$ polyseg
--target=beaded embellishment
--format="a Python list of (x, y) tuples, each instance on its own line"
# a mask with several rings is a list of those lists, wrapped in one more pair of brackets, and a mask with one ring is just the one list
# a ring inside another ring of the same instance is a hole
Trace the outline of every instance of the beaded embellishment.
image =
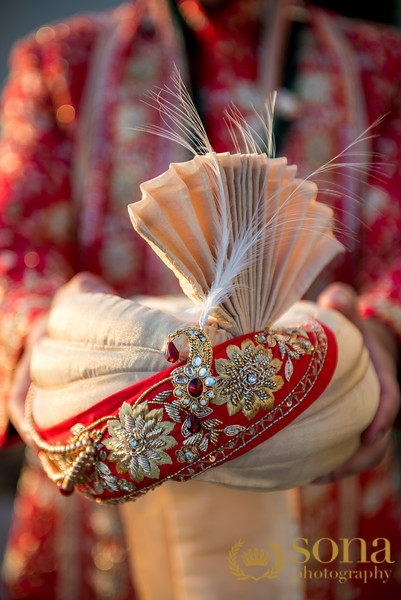
[(213, 349), (206, 332), (196, 326), (180, 329), (169, 337), (166, 347), (166, 357), (169, 362), (180, 360), (173, 340), (184, 334), (190, 343), (188, 359), (149, 379), (149, 388), (136, 384), (103, 400), (105, 414), (95, 420), (87, 412), (80, 416), (80, 421), (65, 432), (66, 443), (48, 443), (51, 432), (44, 432), (46, 440), (37, 432), (32, 416), (32, 401), (35, 389), (31, 388), (27, 400), (27, 423), (33, 439), (39, 449), (38, 455), (46, 472), (64, 494), (69, 494), (76, 488), (98, 502), (116, 503), (134, 499), (168, 479), (185, 481), (208, 469), (240, 455), (268, 438), (292, 420), (317, 397), (313, 390), (322, 373), (324, 381), (320, 379), (318, 388), (322, 391), (331, 378), (336, 358), (336, 348), (334, 336), (329, 332), (331, 348), (334, 358), (329, 366), (325, 365), (328, 348), (328, 333), (319, 322), (312, 320), (307, 326), (286, 330), (263, 332), (243, 336)]

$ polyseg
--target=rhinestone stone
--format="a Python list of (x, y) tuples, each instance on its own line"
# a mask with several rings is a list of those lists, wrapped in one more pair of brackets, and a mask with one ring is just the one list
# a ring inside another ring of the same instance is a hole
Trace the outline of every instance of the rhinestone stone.
[(190, 423), (188, 428), (190, 432), (194, 434), (199, 432), (201, 428), (201, 425), (194, 414), (190, 412), (189, 417), (189, 421)]
[(199, 367), (202, 363), (201, 357), (199, 356), (194, 356), (192, 360), (192, 364), (196, 367)]
[(201, 396), (203, 392), (203, 384), (201, 380), (197, 378), (193, 378), (188, 384), (188, 392), (192, 397), (197, 398)]
[(172, 341), (168, 341), (165, 352), (165, 357), (168, 362), (173, 363), (177, 362), (177, 361), (179, 357), (179, 352), (178, 350)]
[(59, 487), (59, 489), (60, 493), (64, 496), (68, 496), (72, 494), (74, 490), (74, 488), (68, 489), (63, 488), (61, 484)]

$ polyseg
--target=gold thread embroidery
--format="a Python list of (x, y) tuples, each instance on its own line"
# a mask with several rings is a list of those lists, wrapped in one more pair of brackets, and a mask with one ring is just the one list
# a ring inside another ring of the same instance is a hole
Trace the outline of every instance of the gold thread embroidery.
[[(100, 460), (96, 462), (93, 475), (90, 479), (92, 486), (85, 486), (90, 495), (100, 495), (107, 491), (112, 493), (116, 493), (120, 491), (127, 492), (132, 492), (137, 489), (133, 482), (114, 476), (106, 463)], [(100, 451), (105, 455), (103, 459), (107, 460), (107, 455), (104, 451)]]
[[(118, 472), (130, 473), (125, 464), (118, 470), (118, 460), (112, 461), (110, 453), (106, 451), (106, 441), (114, 439), (107, 427), (113, 422), (124, 428), (125, 417), (118, 420), (115, 415), (104, 416), (87, 426), (77, 423), (71, 429), (74, 437), (64, 445), (52, 445), (44, 441), (36, 431), (32, 418), (32, 388), (27, 399), (27, 423), (32, 436), (41, 450), (39, 454), (46, 471), (52, 480), (59, 484), (61, 491), (71, 491), (76, 484), (84, 494), (95, 498), (98, 503), (117, 504), (133, 500), (167, 480), (184, 481), (227, 460), (287, 415), (302, 402), (314, 385), (323, 366), (327, 350), (327, 338), (320, 324), (313, 319), (309, 330), (313, 343), (300, 343), (295, 337), (305, 332), (305, 341), (310, 340), (304, 329), (256, 334), (254, 339), (268, 345), (275, 341), (278, 346), (277, 336), (282, 342), (283, 354), (279, 352), (282, 359), (291, 352), (312, 354), (304, 374), (287, 396), (269, 410), (263, 412), (261, 417), (248, 428), (238, 424), (229, 425), (221, 429), (222, 422), (215, 418), (209, 418), (214, 411), (210, 405), (193, 411), (184, 407), (177, 399), (171, 400), (173, 389), (168, 389), (153, 395), (154, 389), (171, 380), (172, 376), (158, 382), (142, 393), (133, 406), (127, 403), (133, 414), (136, 409), (139, 415), (146, 408), (147, 414), (156, 420), (148, 425), (149, 430), (161, 426), (158, 415), (165, 410), (171, 421), (161, 421), (169, 425), (158, 434), (170, 439), (171, 446), (160, 448), (164, 452), (178, 443), (170, 434), (176, 423), (181, 423), (182, 446), (175, 452), (177, 460), (185, 464), (172, 474), (161, 477), (156, 463), (157, 474), (155, 482), (138, 489), (131, 480), (114, 475), (110, 468), (113, 461)], [(282, 378), (276, 374), (283, 363), (278, 359), (273, 359), (270, 349), (248, 339), (239, 347), (232, 345), (225, 350), (230, 359), (218, 359), (214, 361), (232, 361), (233, 352), (243, 358), (244, 351), (257, 362), (265, 360), (273, 367), (268, 376)], [(208, 451), (208, 444), (216, 445), (221, 434), (227, 437), (221, 445)], [(119, 494), (117, 498), (98, 497), (105, 491)], [(132, 420), (128, 418), (128, 426), (123, 437), (126, 442), (129, 437)], [(171, 457), (166, 453), (168, 460), (165, 464), (171, 464)], [(149, 411), (149, 405), (156, 405), (155, 409)], [(107, 432), (112, 436), (103, 440)], [(280, 339), (284, 336), (290, 335), (290, 339)], [(219, 391), (215, 390), (216, 396), (219, 401)], [(124, 462), (122, 451), (119, 461)], [(225, 404), (224, 399), (216, 403)], [(248, 373), (245, 368), (242, 374)], [(95, 429), (103, 423), (103, 427)]]
[(165, 451), (177, 444), (175, 438), (168, 435), (175, 426), (169, 421), (163, 420), (163, 408), (149, 410), (147, 401), (133, 407), (125, 401), (119, 412), (119, 418), (108, 421), (108, 431), (110, 435), (103, 443), (110, 452), (108, 456), (109, 460), (116, 463), (116, 471), (121, 474), (128, 473), (133, 481), (140, 482), (146, 477), (157, 479), (161, 476), (158, 465), (172, 464), (171, 458)]
[[(162, 480), (158, 481), (156, 485), (168, 480), (174, 480), (182, 482), (193, 478), (197, 475), (224, 462), (232, 457), (240, 450), (252, 442), (262, 433), (267, 430), (289, 413), (303, 401), (314, 386), (322, 368), (326, 357), (328, 344), (326, 334), (318, 321), (311, 319), (311, 327), (310, 332), (313, 336), (314, 340), (311, 360), (306, 371), (289, 395), (284, 398), (279, 406), (266, 413), (251, 427), (246, 429), (239, 426), (236, 435), (219, 447), (218, 453), (210, 452), (203, 456), (184, 466), (173, 475), (168, 475)], [(97, 499), (98, 502), (109, 504), (120, 504), (145, 494), (156, 486), (152, 485), (143, 488), (132, 494), (128, 494), (117, 499)]]
[(226, 352), (228, 359), (219, 358), (215, 362), (215, 368), (219, 375), (218, 382), (219, 396), (212, 401), (218, 405), (226, 403), (228, 412), (231, 416), (241, 411), (248, 419), (252, 419), (260, 409), (269, 410), (274, 406), (274, 392), (282, 388), (284, 384), (283, 378), (277, 374), (282, 366), (282, 361), (273, 357), (271, 350), (266, 348), (259, 344), (255, 346), (251, 340), (244, 340), (241, 345), (241, 349), (233, 345), (227, 347)]
[(281, 358), (285, 363), (284, 371), (287, 382), (291, 379), (294, 369), (292, 360), (299, 360), (302, 356), (306, 354), (310, 355), (314, 349), (306, 333), (305, 329), (299, 328), (294, 329), (277, 330), (268, 331), (255, 335), (255, 340), (259, 343), (265, 343), (271, 348), (278, 346)]

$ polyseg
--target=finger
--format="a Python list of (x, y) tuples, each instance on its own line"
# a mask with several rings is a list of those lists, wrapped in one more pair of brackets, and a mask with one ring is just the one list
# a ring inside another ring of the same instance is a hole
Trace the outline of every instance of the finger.
[(82, 293), (114, 293), (113, 288), (106, 283), (101, 277), (89, 272), (80, 272), (73, 277), (70, 281), (59, 289), (54, 298), (54, 303), (57, 303), (60, 299), (69, 294)]
[(76, 290), (85, 293), (95, 292), (108, 293), (112, 292), (113, 290), (102, 278), (96, 275), (89, 272), (80, 272), (73, 278), (72, 282), (76, 288)]
[(372, 422), (362, 434), (362, 443), (368, 445), (372, 445), (379, 441), (393, 426), (395, 420), (399, 412), (400, 406), (400, 393), (399, 388), (393, 377), (383, 372), (380, 381), (382, 390), (379, 407), (375, 416)]
[(369, 427), (364, 432), (361, 439), (362, 443), (371, 446), (380, 440), (391, 429), (399, 411), (400, 403), (400, 391), (396, 378), (395, 359), (396, 349), (388, 331), (384, 329), (382, 324), (376, 322), (362, 321), (358, 313), (357, 295), (353, 288), (345, 284), (339, 283), (334, 283), (324, 290), (318, 299), (318, 303), (323, 307), (336, 309), (343, 314), (361, 330), (380, 384), (380, 401), (376, 415)]
[(30, 357), (26, 356), (23, 356), (16, 370), (12, 388), (10, 395), (8, 407), (10, 420), (24, 442), (31, 447), (35, 447), (35, 444), (29, 432), (25, 419), (25, 402), (31, 381), (29, 373), (29, 367)]
[(366, 345), (369, 351), (371, 360), (375, 369), (380, 384), (381, 392), (380, 403), (374, 419), (370, 425), (362, 435), (362, 442), (365, 444), (372, 444), (379, 440), (386, 431), (391, 429), (398, 414), (401, 402), (400, 389), (397, 378), (397, 346), (392, 334), (381, 323), (370, 321), (363, 321), (363, 331)]
[(359, 326), (360, 322), (357, 305), (357, 295), (355, 291), (351, 286), (341, 283), (333, 283), (324, 290), (319, 296), (317, 301), (320, 306), (337, 310), (343, 314), (351, 321)]
[(388, 450), (391, 436), (391, 432), (387, 432), (381, 439), (372, 446), (361, 446), (355, 454), (345, 463), (340, 467), (332, 472), (316, 479), (311, 483), (318, 484), (322, 484), (332, 482), (342, 478), (354, 475), (372, 468), (380, 464), (385, 457)]

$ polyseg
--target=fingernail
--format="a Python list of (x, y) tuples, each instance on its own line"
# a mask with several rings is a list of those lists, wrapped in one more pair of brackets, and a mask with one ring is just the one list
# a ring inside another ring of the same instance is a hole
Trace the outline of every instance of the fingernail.
[(99, 293), (104, 293), (109, 290), (106, 287), (99, 284), (94, 283), (90, 282), (84, 282), (82, 285), (82, 291), (85, 293), (96, 293), (101, 292)]
[(366, 435), (363, 440), (365, 444), (369, 445), (373, 445), (379, 442), (383, 437), (385, 433), (385, 429), (382, 429), (377, 432), (374, 432), (371, 434)]

